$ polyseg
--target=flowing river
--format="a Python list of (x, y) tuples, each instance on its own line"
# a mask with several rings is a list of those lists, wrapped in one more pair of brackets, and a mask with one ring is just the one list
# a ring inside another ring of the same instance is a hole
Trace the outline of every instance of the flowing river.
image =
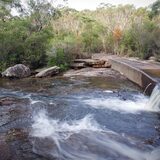
[[(149, 97), (145, 96), (139, 88), (126, 79), (122, 80), (102, 78), (89, 78), (75, 77), (67, 78), (58, 77), (49, 79), (34, 79), (34, 78), (18, 80), (0, 80), (0, 160), (160, 160), (160, 117), (158, 104), (154, 101), (160, 100), (159, 92), (149, 101)], [(155, 102), (156, 107), (153, 106)]]

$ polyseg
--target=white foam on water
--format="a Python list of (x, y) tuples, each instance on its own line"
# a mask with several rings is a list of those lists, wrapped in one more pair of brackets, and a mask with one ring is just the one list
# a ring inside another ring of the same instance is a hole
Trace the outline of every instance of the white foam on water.
[(104, 99), (106, 98), (95, 98), (91, 99), (83, 100), (83, 104), (84, 103), (92, 107), (99, 109), (107, 109), (121, 112), (126, 113), (136, 113), (140, 111), (154, 111), (154, 110), (146, 105), (148, 101), (148, 98), (144, 96), (136, 96), (135, 100), (125, 100), (121, 99), (118, 97), (111, 97)]
[(113, 93), (113, 91), (109, 90), (105, 90), (104, 93)]
[[(89, 115), (85, 116), (83, 119), (79, 120), (68, 121), (64, 121), (55, 120), (47, 116), (47, 113), (43, 110), (34, 116), (34, 122), (32, 126), (32, 130), (31, 135), (33, 137), (37, 137), (45, 141), (45, 138), (49, 138), (53, 140), (57, 147), (58, 152), (55, 152), (55, 148), (49, 151), (47, 149), (47, 155), (50, 151), (50, 155), (58, 157), (63, 160), (67, 159), (74, 160), (93, 160), (91, 159), (105, 160), (108, 153), (112, 157), (117, 157), (120, 155), (123, 157), (127, 157), (132, 160), (159, 160), (160, 154), (160, 148), (154, 148), (150, 149), (151, 151), (145, 150), (147, 151), (143, 151), (137, 148), (129, 140), (127, 144), (122, 142), (128, 139), (122, 136), (117, 133), (104, 129), (95, 121), (93, 116)], [(40, 148), (36, 147), (34, 148), (44, 151), (40, 145)], [(99, 150), (95, 153), (95, 147)], [(77, 137), (75, 136), (80, 135)]]
[(32, 98), (32, 94), (28, 94), (28, 95), (23, 96), (23, 98), (28, 98), (29, 100), (31, 105), (41, 102), (42, 103), (44, 102), (40, 100), (33, 100)]
[(37, 100), (32, 100), (32, 98), (30, 104), (32, 105), (38, 103), (45, 103), (43, 101)]
[(160, 111), (160, 86), (158, 85), (156, 86), (155, 86), (154, 90), (153, 90), (148, 103), (147, 105), (149, 109), (150, 108), (156, 111)]
[(31, 99), (32, 94), (31, 96), (31, 94), (28, 94), (24, 96), (22, 97), (25, 98)]
[[(34, 123), (32, 126), (33, 129), (31, 135), (32, 133), (32, 136), (43, 138), (48, 137), (53, 137), (59, 139), (63, 138), (67, 138), (73, 133), (78, 133), (82, 130), (99, 131), (101, 131), (101, 129), (99, 125), (94, 120), (92, 115), (88, 115), (82, 119), (80, 120), (76, 120), (68, 122), (62, 122), (58, 120), (54, 120), (49, 118), (44, 110), (43, 110), (38, 113), (38, 114), (34, 116)], [(67, 133), (62, 135), (58, 133)]]
[(22, 97), (24, 98), (28, 98), (30, 102), (31, 105), (39, 102), (43, 102), (44, 101), (37, 100), (33, 100), (32, 98), (32, 94), (28, 94)]

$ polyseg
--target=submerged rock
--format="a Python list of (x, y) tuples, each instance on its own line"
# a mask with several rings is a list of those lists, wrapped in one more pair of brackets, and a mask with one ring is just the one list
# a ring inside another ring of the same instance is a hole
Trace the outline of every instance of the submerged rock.
[(29, 68), (26, 66), (22, 64), (17, 64), (17, 65), (10, 67), (7, 69), (2, 73), (2, 77), (19, 78), (22, 78), (30, 76), (31, 72)]
[(11, 97), (1, 97), (0, 100), (0, 106), (9, 106), (15, 104), (25, 104), (29, 103), (29, 100), (27, 99), (19, 99)]
[(27, 138), (27, 132), (23, 130), (25, 129), (17, 129), (16, 128), (9, 130), (7, 133), (6, 137), (6, 141), (13, 141), (18, 139), (22, 139), (22, 140), (26, 138)]
[(14, 98), (4, 97), (6, 98), (0, 98), (0, 106), (7, 105), (11, 105), (16, 103)]
[(5, 141), (5, 137), (0, 135), (0, 160), (9, 160), (11, 158), (11, 154), (10, 151), (9, 146)]
[(34, 76), (38, 78), (47, 77), (51, 77), (59, 73), (60, 69), (58, 66), (53, 66), (55, 67), (46, 68), (48, 69), (43, 70), (37, 74)]

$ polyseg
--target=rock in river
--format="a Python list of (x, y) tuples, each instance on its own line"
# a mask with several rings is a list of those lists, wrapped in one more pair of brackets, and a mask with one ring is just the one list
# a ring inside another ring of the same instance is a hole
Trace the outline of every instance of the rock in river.
[(9, 146), (5, 141), (5, 137), (0, 135), (0, 160), (9, 160), (11, 157)]
[(17, 65), (10, 67), (7, 69), (2, 73), (2, 77), (7, 77), (18, 78), (22, 78), (30, 76), (31, 72), (29, 68), (26, 66), (22, 64), (17, 64)]
[(44, 70), (43, 70), (37, 74), (34, 76), (38, 78), (47, 77), (51, 77), (59, 73), (60, 69), (59, 67), (55, 66), (53, 67), (48, 68)]
[(9, 106), (14, 104), (19, 105), (17, 104), (21, 105), (19, 104), (24, 105), (25, 105), (29, 103), (29, 100), (27, 99), (21, 99), (10, 97), (0, 97), (0, 106)]

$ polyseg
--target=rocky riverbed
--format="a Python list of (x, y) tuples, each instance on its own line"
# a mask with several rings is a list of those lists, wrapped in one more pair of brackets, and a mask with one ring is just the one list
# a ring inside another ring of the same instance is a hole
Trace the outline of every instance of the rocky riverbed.
[[(58, 159), (67, 160), (91, 160), (97, 157), (101, 160), (108, 158), (112, 160), (144, 160), (146, 156), (150, 156), (150, 160), (156, 160), (157, 150), (160, 145), (159, 138), (159, 117), (158, 113), (144, 107), (149, 98), (142, 94), (140, 88), (129, 81), (119, 73), (109, 69), (86, 69), (78, 70), (79, 74), (77, 76), (77, 71), (73, 71), (67, 78), (68, 71), (64, 77), (62, 76), (41, 79), (32, 77), (20, 79), (0, 79), (0, 154), (1, 160), (60, 160)], [(121, 149), (119, 148), (125, 148), (125, 150)]]
[[(113, 160), (159, 160), (160, 154), (160, 125), (159, 121), (160, 117), (159, 112), (148, 106), (149, 97), (143, 95), (142, 90), (117, 71), (104, 67), (105, 61), (100, 61), (101, 65), (100, 69), (98, 62), (87, 60), (85, 67), (72, 69), (62, 74), (54, 75), (59, 73), (59, 68), (53, 66), (52, 71), (48, 69), (38, 71), (41, 78), (36, 78), (36, 76), (32, 76), (15, 79), (9, 78), (0, 78), (0, 160), (77, 160), (91, 160), (95, 159), (102, 160), (106, 159)], [(47, 74), (47, 76), (42, 76), (41, 72)], [(12, 68), (11, 71), (18, 71)], [(7, 70), (6, 74), (10, 75)], [(22, 74), (17, 75), (24, 75), (22, 70)]]

